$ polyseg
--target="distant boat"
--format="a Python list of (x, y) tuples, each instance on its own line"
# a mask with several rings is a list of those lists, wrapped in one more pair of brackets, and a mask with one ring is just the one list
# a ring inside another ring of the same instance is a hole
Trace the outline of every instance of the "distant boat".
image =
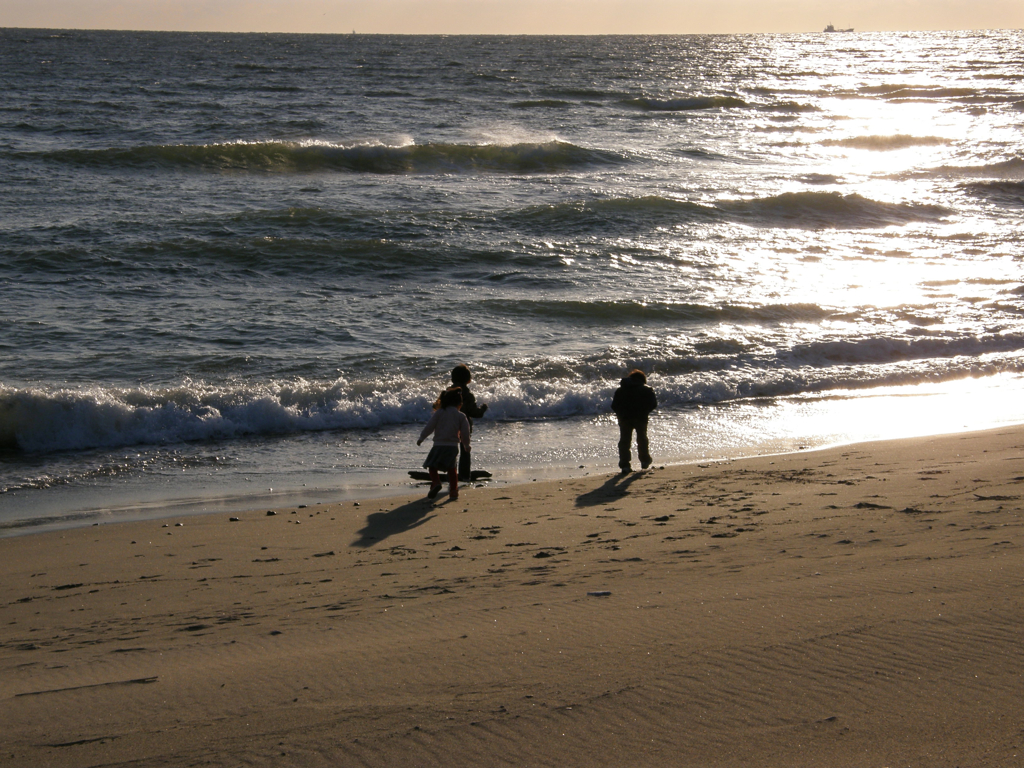
[(854, 28), (842, 29), (836, 29), (830, 22), (822, 32), (828, 33), (843, 32), (854, 32)]

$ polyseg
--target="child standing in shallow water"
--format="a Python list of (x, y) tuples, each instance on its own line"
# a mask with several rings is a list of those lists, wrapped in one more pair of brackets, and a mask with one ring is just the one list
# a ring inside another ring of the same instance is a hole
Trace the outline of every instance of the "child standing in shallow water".
[(428, 496), (431, 500), (437, 496), (441, 488), (440, 471), (447, 471), (449, 483), (449, 499), (458, 500), (458, 472), (457, 468), (460, 444), (468, 451), (470, 444), (470, 426), (466, 415), (461, 412), (462, 396), (460, 389), (453, 387), (442, 392), (434, 412), (422, 431), (417, 443), (419, 446), (432, 432), (434, 435), (433, 446), (422, 466), (429, 471), (431, 486)]

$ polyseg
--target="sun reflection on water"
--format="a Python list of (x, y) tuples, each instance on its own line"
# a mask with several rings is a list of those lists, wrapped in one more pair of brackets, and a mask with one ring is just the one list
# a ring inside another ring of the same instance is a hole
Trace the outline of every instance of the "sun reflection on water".
[(654, 448), (662, 455), (670, 454), (681, 460), (736, 457), (887, 439), (916, 437), (986, 429), (1024, 422), (1024, 379), (1011, 373), (925, 384), (830, 392), (826, 395), (806, 395), (760, 402), (753, 400), (723, 408), (676, 413), (660, 413), (652, 431)]

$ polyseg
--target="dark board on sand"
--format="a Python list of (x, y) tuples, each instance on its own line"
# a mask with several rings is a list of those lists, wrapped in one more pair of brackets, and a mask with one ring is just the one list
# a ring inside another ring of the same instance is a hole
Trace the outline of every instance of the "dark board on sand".
[[(489, 472), (480, 470), (475, 471), (471, 471), (470, 476), (472, 482), (487, 480), (493, 476)], [(414, 479), (429, 482), (430, 477), (428, 472), (421, 470), (412, 470), (407, 474)]]

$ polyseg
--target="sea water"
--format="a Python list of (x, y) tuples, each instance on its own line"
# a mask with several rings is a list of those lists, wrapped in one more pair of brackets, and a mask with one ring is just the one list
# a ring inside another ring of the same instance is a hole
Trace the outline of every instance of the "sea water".
[(414, 442), (454, 364), (470, 365), (476, 398), (491, 407), (475, 427), (474, 463), (501, 482), (614, 470), (617, 433), (608, 405), (619, 379), (635, 366), (646, 370), (662, 404), (650, 428), (658, 463), (701, 460), (1024, 421), (1024, 35), (1021, 31), (650, 37), (496, 37), (190, 34), (0, 29), (0, 534), (153, 515), (350, 499), (413, 490), (407, 473), (423, 460)]

